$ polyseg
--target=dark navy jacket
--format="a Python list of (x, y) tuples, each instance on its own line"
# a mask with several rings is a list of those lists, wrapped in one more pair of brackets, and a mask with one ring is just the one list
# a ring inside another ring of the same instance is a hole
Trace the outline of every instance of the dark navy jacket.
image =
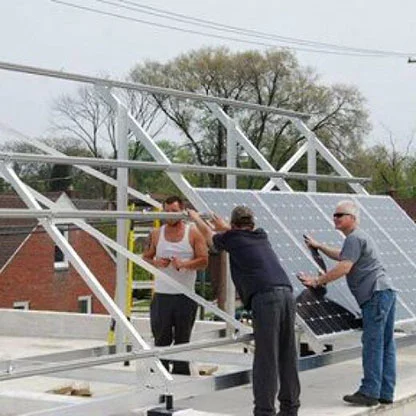
[(253, 231), (236, 229), (213, 235), (213, 239), (215, 250), (226, 250), (230, 256), (230, 260), (231, 276), (246, 309), (250, 309), (251, 304), (251, 300), (254, 294), (265, 291), (275, 286), (287, 286), (292, 288), (290, 281), (271, 246), (266, 232), (263, 229), (259, 228)]

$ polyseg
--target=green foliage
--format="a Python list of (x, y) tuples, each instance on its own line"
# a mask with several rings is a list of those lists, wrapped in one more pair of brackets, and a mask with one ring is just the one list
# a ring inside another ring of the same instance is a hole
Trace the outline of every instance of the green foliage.
[[(130, 76), (133, 81), (174, 88), (209, 95), (246, 101), (308, 113), (312, 115), (309, 125), (327, 146), (342, 160), (355, 157), (362, 149), (363, 136), (369, 131), (368, 117), (363, 98), (357, 89), (341, 85), (323, 86), (312, 69), (301, 67), (294, 55), (288, 51), (272, 50), (263, 53), (256, 51), (232, 52), (225, 48), (204, 48), (181, 55), (165, 64), (157, 62), (146, 62), (133, 69)], [(181, 131), (197, 164), (224, 166), (226, 147), (226, 131), (205, 105), (167, 97), (153, 96), (154, 103)], [(304, 139), (289, 121), (275, 114), (237, 109), (222, 105), (223, 111), (233, 117), (244, 132), (274, 167), (279, 168), (295, 153)], [(199, 179), (198, 185), (207, 184), (213, 187), (223, 186), (224, 178), (216, 175), (210, 175)], [(242, 178), (238, 183), (249, 188), (256, 188), (264, 183), (264, 179)], [(254, 167), (254, 162), (240, 162), (241, 166)]]

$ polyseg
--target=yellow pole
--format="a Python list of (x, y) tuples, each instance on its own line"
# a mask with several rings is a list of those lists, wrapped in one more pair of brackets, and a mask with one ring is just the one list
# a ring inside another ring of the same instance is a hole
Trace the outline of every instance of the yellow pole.
[[(161, 226), (161, 220), (159, 219), (157, 219), (153, 221), (153, 227), (156, 228), (160, 228)], [(158, 208), (156, 206), (153, 210), (153, 211), (160, 212), (162, 211), (162, 208)], [(151, 298), (153, 298), (154, 292), (154, 284), (152, 285), (151, 294)], [(152, 274), (153, 279), (154, 281), (154, 277)]]
[[(131, 315), (132, 305), (133, 275), (133, 271), (134, 263), (130, 260), (128, 260), (127, 271), (127, 292), (125, 309), (125, 313), (126, 317), (130, 319)], [(128, 250), (134, 253), (134, 244), (135, 240), (134, 235), (134, 223), (131, 219), (129, 223), (128, 244)], [(107, 340), (108, 345), (115, 345), (115, 331), (116, 321), (112, 318), (109, 330)], [(129, 208), (129, 211), (134, 211), (136, 206), (132, 203)]]
[[(126, 315), (129, 319), (131, 317), (132, 303), (133, 279), (134, 265), (133, 261), (129, 260), (128, 261), (127, 289), (126, 304)], [(134, 254), (135, 237), (134, 228), (134, 221), (130, 219), (130, 229), (128, 235), (128, 250)], [(135, 211), (135, 206), (136, 205), (132, 204), (129, 209), (131, 211)]]

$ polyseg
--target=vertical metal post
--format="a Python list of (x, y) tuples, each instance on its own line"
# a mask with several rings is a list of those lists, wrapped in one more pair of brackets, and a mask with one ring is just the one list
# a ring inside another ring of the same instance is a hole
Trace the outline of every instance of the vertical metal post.
[[(237, 167), (237, 141), (235, 135), (235, 129), (231, 119), (227, 128), (227, 142), (226, 167), (233, 168)], [(227, 185), (227, 189), (236, 189), (237, 181), (235, 175), (227, 175), (227, 179), (226, 183)]]
[[(316, 174), (316, 155), (317, 155), (314, 141), (312, 137), (307, 137), (308, 148), (307, 153), (307, 173), (310, 174)], [(316, 192), (317, 188), (316, 180), (308, 180), (307, 183), (307, 188), (308, 192)]]
[[(237, 142), (235, 134), (235, 127), (232, 120), (230, 119), (227, 125), (227, 150), (226, 167), (236, 167), (237, 163)], [(235, 287), (232, 281), (230, 272), (229, 263), (229, 258), (230, 257), (226, 256), (226, 269), (227, 273), (226, 284), (226, 300), (225, 311), (230, 315), (234, 317), (235, 315), (235, 300), (236, 294)], [(236, 189), (237, 185), (235, 175), (227, 175), (227, 189)], [(230, 325), (228, 325), (228, 331), (229, 333), (232, 329)]]
[[(118, 104), (116, 116), (116, 132), (117, 154), (117, 159), (121, 160), (125, 160), (129, 159), (128, 150), (127, 125), (127, 112), (124, 106)], [(126, 257), (117, 252), (116, 271), (116, 293), (115, 300), (120, 309), (126, 313), (127, 299), (126, 293), (127, 289), (127, 261)], [(119, 167), (117, 170), (117, 211), (127, 211), (128, 207), (128, 169)], [(125, 219), (117, 219), (117, 243), (122, 247), (127, 248), (127, 239), (128, 221)], [(125, 336), (125, 330), (120, 326), (116, 326), (116, 341), (117, 351), (122, 351), (122, 346)]]
[[(172, 163), (169, 159), (153, 140), (150, 136), (128, 111), (126, 106), (107, 88), (102, 86), (97, 85), (96, 89), (104, 99), (110, 107), (116, 110), (121, 106), (126, 109), (127, 115), (127, 125), (128, 127), (149, 153), (154, 158), (156, 162), (167, 163)], [(197, 210), (207, 212), (209, 211), (209, 207), (195, 191), (184, 177), (182, 173), (178, 173), (168, 172), (167, 174), (170, 178)]]

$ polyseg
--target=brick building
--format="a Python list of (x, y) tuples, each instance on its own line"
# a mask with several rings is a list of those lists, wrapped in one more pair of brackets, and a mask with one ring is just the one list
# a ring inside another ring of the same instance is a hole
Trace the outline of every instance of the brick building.
[[(92, 313), (107, 313), (102, 305), (75, 270), (68, 262), (63, 254), (42, 227), (38, 225), (36, 220), (20, 219), (0, 219), (0, 308), (12, 308)], [(58, 227), (108, 293), (113, 297), (115, 290), (115, 280), (116, 268), (113, 256), (105, 247), (87, 233), (82, 230), (66, 225)], [(47, 195), (64, 208), (72, 205), (79, 209), (91, 209), (100, 210), (107, 209), (107, 201), (77, 200), (71, 200), (64, 194)], [(17, 195), (0, 195), (0, 208), (27, 208)]]

